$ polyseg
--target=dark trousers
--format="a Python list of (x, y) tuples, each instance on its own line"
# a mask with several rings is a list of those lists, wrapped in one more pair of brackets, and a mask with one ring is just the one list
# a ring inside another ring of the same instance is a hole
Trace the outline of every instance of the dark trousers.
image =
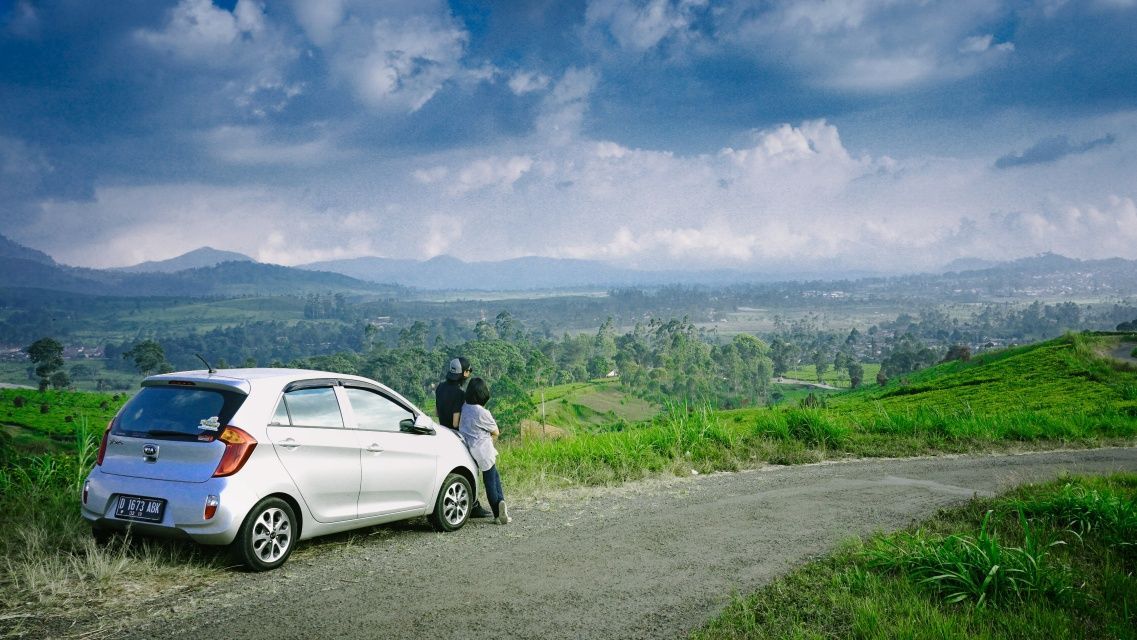
[(499, 503), (504, 500), (504, 496), (502, 488), (500, 474), (495, 464), (488, 470), (482, 472), (486, 493), (490, 503), (490, 507), (495, 518), (499, 516), (498, 509)]

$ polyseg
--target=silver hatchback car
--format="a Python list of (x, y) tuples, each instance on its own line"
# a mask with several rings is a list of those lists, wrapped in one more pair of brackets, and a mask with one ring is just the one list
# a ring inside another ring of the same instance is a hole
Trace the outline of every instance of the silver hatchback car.
[(108, 426), (99, 449), (97, 463), (82, 488), (82, 512), (98, 538), (128, 529), (135, 534), (185, 536), (201, 544), (232, 545), (235, 556), (253, 570), (267, 570), (282, 566), (299, 540), (424, 515), (437, 530), (452, 531), (465, 525), (478, 485), (477, 467), (457, 433), (439, 426), (411, 403), (382, 384), (358, 376), (294, 369), (234, 369), (172, 373), (148, 377)]

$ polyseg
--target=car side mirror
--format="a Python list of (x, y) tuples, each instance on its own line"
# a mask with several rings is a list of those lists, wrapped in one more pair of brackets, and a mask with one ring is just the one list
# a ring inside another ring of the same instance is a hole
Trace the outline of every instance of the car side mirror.
[(435, 434), (435, 429), (432, 421), (424, 414), (420, 414), (413, 418), (407, 418), (400, 421), (400, 429), (405, 432), (418, 434), (429, 435)]

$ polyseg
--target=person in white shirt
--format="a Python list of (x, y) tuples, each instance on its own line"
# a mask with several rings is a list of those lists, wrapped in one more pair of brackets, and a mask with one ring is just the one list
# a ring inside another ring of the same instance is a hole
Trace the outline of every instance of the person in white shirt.
[(481, 378), (474, 378), (469, 381), (465, 394), (465, 403), (462, 407), (459, 422), (459, 432), (482, 473), (487, 495), (495, 521), (499, 524), (507, 524), (511, 521), (504, 498), (500, 475), (496, 465), (497, 451), (494, 444), (500, 433), (496, 421), (490, 412), (484, 406), (491, 398), (488, 384)]

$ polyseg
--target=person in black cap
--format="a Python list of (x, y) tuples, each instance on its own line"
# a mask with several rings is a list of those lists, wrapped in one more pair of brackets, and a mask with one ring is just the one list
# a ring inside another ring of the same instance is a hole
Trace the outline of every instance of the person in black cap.
[[(445, 381), (436, 386), (436, 411), (438, 418), (438, 423), (457, 432), (459, 427), (459, 422), (465, 396), (465, 387), (471, 375), (472, 367), (469, 361), (462, 356), (451, 360), (448, 364)], [(471, 513), (471, 517), (480, 518), (494, 517), (494, 513), (480, 505), (475, 495), (475, 500)]]
[(462, 356), (451, 360), (448, 366), (445, 381), (438, 385), (435, 390), (436, 398), (436, 408), (439, 424), (457, 431), (460, 414), (464, 401), (465, 387), (471, 374), (472, 368), (469, 361)]

